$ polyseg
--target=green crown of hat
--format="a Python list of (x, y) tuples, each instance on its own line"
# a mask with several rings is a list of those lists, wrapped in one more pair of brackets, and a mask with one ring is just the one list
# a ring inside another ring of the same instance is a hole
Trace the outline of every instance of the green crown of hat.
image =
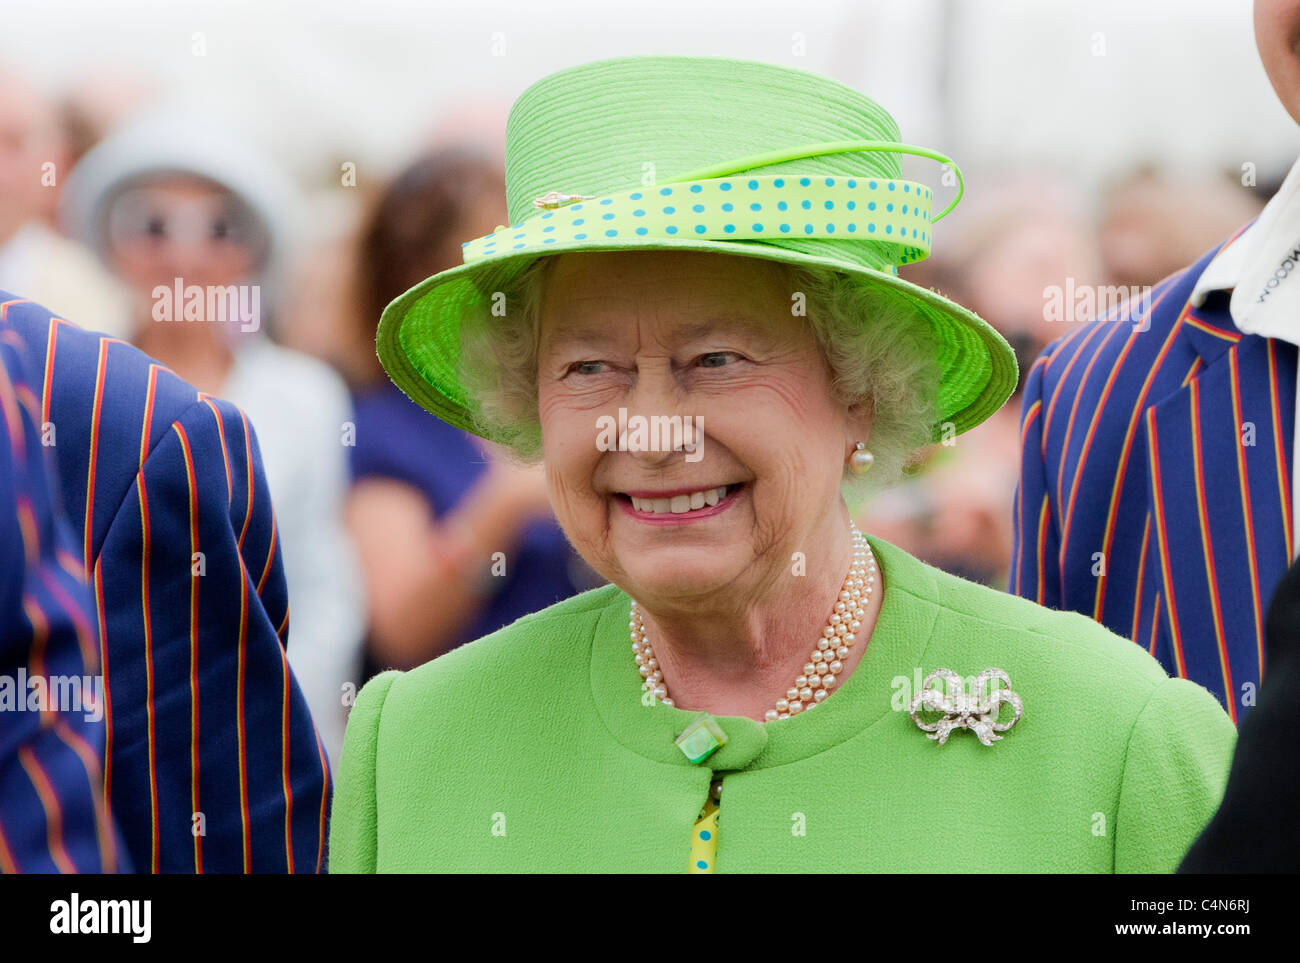
[(378, 356), (395, 384), (421, 406), (451, 424), (489, 438), (459, 377), (460, 325), (472, 316), (487, 324), (493, 295), (541, 256), (580, 251), (684, 250), (758, 257), (800, 266), (829, 268), (884, 289), (915, 309), (916, 323), (928, 325), (938, 346), (940, 381), (934, 438), (960, 433), (986, 419), (1006, 401), (1018, 380), (1014, 354), (1000, 334), (975, 314), (937, 294), (897, 277), (897, 266), (921, 259), (931, 251), (932, 189), (900, 178), (899, 154), (914, 154), (953, 164), (938, 153), (900, 143), (895, 120), (869, 97), (821, 75), (772, 64), (723, 58), (651, 56), (607, 59), (562, 70), (535, 83), (518, 98), (507, 120), (506, 177), (509, 224), (463, 245), (464, 263), (421, 282), (385, 307), (378, 330)]

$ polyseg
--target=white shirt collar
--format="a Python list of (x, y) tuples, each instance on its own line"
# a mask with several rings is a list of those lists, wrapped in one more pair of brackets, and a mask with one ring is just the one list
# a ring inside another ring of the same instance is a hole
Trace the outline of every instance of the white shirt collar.
[(1300, 344), (1300, 160), (1296, 161), (1280, 188), (1255, 221), (1222, 248), (1205, 268), (1193, 289), (1191, 303), (1199, 308), (1211, 291), (1232, 291), (1229, 309), (1234, 325), (1245, 333), (1258, 334)]

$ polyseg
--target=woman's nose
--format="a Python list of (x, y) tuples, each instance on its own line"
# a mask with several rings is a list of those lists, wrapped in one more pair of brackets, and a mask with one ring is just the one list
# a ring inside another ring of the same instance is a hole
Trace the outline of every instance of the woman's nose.
[(636, 376), (626, 400), (629, 415), (638, 414), (647, 418), (687, 414), (684, 407), (687, 400), (674, 371), (670, 359), (664, 358), (638, 359)]
[(696, 416), (689, 403), (689, 397), (680, 385), (670, 363), (639, 364), (636, 381), (626, 400), (626, 421), (621, 423), (620, 449), (633, 454), (648, 465), (659, 466), (673, 458), (692, 451), (698, 443), (701, 426), (696, 426)]

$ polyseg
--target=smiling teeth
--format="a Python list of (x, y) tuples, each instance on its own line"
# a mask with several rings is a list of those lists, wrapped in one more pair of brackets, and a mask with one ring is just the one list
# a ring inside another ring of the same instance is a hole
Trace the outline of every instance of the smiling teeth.
[(629, 496), (635, 510), (653, 514), (679, 514), (717, 504), (727, 494), (727, 485), (715, 488), (697, 491), (692, 493), (673, 496), (669, 498), (660, 498), (652, 499)]

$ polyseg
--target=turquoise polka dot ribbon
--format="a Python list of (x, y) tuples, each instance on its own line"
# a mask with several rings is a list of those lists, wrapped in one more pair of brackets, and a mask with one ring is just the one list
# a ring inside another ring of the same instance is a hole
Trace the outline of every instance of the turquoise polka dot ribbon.
[(666, 237), (726, 240), (783, 237), (857, 238), (898, 244), (898, 265), (920, 260), (929, 255), (932, 190), (912, 181), (882, 178), (781, 175), (721, 177), (679, 182), (565, 203), (566, 195), (547, 195), (554, 208), (464, 244), (464, 261), (565, 242)]
[[(808, 145), (734, 160), (679, 176), (672, 181), (599, 197), (548, 193), (532, 202), (541, 212), (462, 245), (464, 262), (521, 252), (540, 252), (550, 245), (606, 241), (616, 243), (647, 238), (754, 240), (803, 237), (868, 240), (896, 246), (895, 266), (924, 259), (931, 251), (931, 224), (953, 210), (965, 187), (955, 164), (943, 154), (924, 148), (883, 141), (841, 141)], [(931, 218), (933, 191), (921, 184), (907, 180), (880, 177), (785, 173), (764, 175), (735, 173), (807, 157), (851, 151), (882, 151), (911, 154), (937, 160), (956, 173), (958, 192), (941, 214)]]

